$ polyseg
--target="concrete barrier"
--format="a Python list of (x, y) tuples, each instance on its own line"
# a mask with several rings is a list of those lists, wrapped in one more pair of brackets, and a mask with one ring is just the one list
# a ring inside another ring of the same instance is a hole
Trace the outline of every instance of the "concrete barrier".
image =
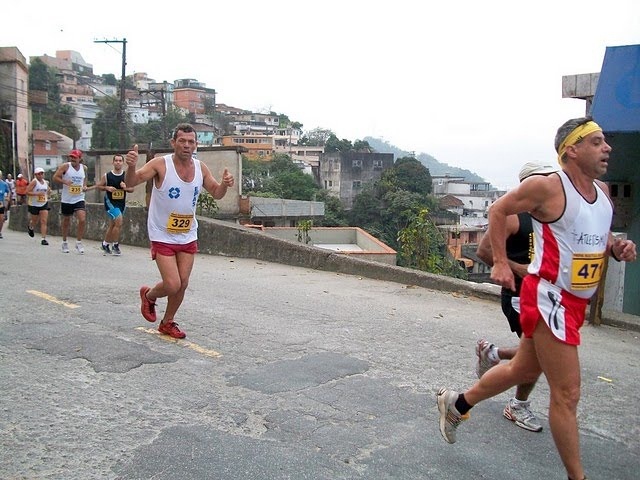
[[(244, 258), (249, 258), (313, 269), (353, 275), (450, 292), (462, 295), (496, 300), (500, 299), (500, 289), (497, 285), (481, 284), (392, 265), (355, 258), (323, 249), (269, 236), (254, 229), (244, 227), (232, 222), (198, 216), (199, 253)], [(146, 222), (148, 209), (138, 206), (127, 206), (121, 234), (121, 244), (144, 247), (149, 245)], [(108, 224), (106, 213), (102, 204), (86, 203), (87, 220), (84, 238), (97, 241), (102, 240)], [(602, 323), (634, 330), (640, 331), (640, 318), (636, 316), (603, 311)], [(11, 208), (9, 229), (26, 232), (28, 219), (27, 206)], [(61, 236), (59, 202), (52, 202), (48, 225), (50, 236)], [(75, 219), (71, 225), (69, 239), (75, 239)]]

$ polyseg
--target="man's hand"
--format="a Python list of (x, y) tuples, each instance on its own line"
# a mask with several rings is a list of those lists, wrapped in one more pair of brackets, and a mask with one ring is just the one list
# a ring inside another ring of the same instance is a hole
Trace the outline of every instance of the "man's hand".
[(491, 279), (503, 287), (515, 291), (515, 281), (513, 272), (507, 261), (500, 261), (493, 264), (491, 272)]
[(611, 250), (614, 255), (619, 261), (623, 261), (630, 262), (636, 260), (637, 256), (636, 246), (634, 242), (630, 240), (615, 239), (613, 244)]
[(222, 175), (222, 183), (227, 187), (232, 187), (234, 184), (234, 178), (232, 174), (230, 174), (227, 168), (225, 168)]
[(138, 160), (138, 146), (139, 145), (135, 144), (132, 150), (131, 150), (126, 154), (125, 159), (126, 162), (128, 167), (136, 167)]

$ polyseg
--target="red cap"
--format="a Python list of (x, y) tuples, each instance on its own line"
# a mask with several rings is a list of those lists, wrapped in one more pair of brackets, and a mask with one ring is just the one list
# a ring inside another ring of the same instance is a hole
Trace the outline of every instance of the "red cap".
[(82, 158), (82, 152), (76, 148), (69, 153), (69, 157), (80, 158)]

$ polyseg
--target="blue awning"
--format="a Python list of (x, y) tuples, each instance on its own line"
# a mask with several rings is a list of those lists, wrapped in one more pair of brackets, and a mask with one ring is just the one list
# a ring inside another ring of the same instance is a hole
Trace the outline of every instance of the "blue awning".
[(602, 127), (605, 132), (640, 132), (640, 45), (607, 47), (591, 110), (591, 114), (596, 122)]

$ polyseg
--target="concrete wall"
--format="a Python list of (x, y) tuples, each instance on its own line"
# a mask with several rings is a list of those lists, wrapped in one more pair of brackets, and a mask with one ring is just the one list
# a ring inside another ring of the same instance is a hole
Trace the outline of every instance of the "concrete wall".
[[(239, 202), (241, 195), (242, 166), (241, 151), (236, 148), (210, 147), (200, 147), (196, 157), (208, 167), (216, 179), (220, 180), (225, 167), (235, 177), (235, 186), (228, 190), (224, 198), (215, 201), (219, 208), (218, 214), (222, 218), (235, 217), (239, 212)], [(87, 156), (95, 156), (95, 179), (90, 179), (90, 183), (97, 183), (104, 174), (111, 170), (113, 154), (118, 153), (126, 154), (126, 152), (103, 151), (98, 150), (87, 152)], [(146, 205), (146, 194), (151, 185), (137, 185), (133, 193), (127, 193), (127, 202), (136, 205)], [(104, 192), (95, 190), (87, 193), (86, 198), (87, 202), (102, 202)], [(148, 150), (140, 148), (139, 153), (138, 168), (142, 167), (147, 160)], [(172, 150), (155, 150), (154, 157), (172, 153)]]
[[(368, 233), (360, 228), (356, 227), (312, 227), (309, 232), (310, 244), (320, 248), (332, 250), (342, 255), (347, 255), (392, 265), (396, 265), (396, 251), (391, 248)], [(297, 242), (297, 238), (299, 233), (298, 229), (294, 227), (265, 227), (260, 230), (270, 236), (290, 241)], [(336, 248), (327, 247), (327, 245), (355, 245), (362, 250), (355, 250), (343, 249), (338, 251)]]
[[(407, 285), (413, 285), (435, 290), (498, 301), (501, 289), (495, 285), (481, 284), (363, 259), (272, 237), (234, 223), (199, 217), (199, 243), (200, 253), (243, 258), (250, 258), (312, 269), (355, 275)], [(122, 229), (121, 242), (126, 245), (147, 247), (146, 209), (142, 207), (132, 207), (127, 209)], [(87, 204), (87, 225), (85, 238), (98, 241), (102, 239), (107, 226), (106, 214), (102, 204)], [(640, 331), (640, 320), (637, 316), (603, 310), (602, 323)], [(26, 233), (28, 218), (27, 205), (11, 208), (9, 228)], [(50, 236), (60, 236), (60, 226), (59, 203), (54, 203), (48, 221)], [(70, 239), (75, 231), (75, 222), (72, 222)], [(52, 249), (60, 246), (52, 244)]]
[[(439, 290), (453, 291), (462, 294), (495, 299), (500, 290), (494, 286), (477, 284), (470, 282), (358, 258), (269, 236), (255, 230), (229, 222), (213, 219), (198, 217), (199, 227), (199, 245), (200, 253), (245, 258), (251, 258), (313, 269), (358, 275), (371, 278), (396, 282)], [(121, 244), (143, 247), (149, 246), (146, 225), (146, 208), (129, 206), (125, 214), (121, 236)], [(87, 221), (85, 239), (98, 241), (102, 239), (107, 227), (107, 217), (102, 204), (87, 204)], [(27, 206), (13, 207), (10, 216), (9, 229), (26, 232), (28, 217)], [(54, 202), (49, 217), (49, 236), (60, 236), (60, 203)], [(75, 222), (73, 220), (69, 238), (73, 240), (75, 233)], [(52, 243), (52, 249), (60, 246)]]

